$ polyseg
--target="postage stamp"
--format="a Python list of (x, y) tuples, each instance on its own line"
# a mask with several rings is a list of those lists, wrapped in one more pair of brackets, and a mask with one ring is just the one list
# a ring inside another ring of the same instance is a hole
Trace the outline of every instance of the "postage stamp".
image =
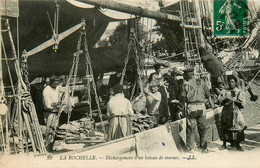
[(214, 16), (213, 17), (213, 27), (214, 35), (217, 37), (244, 37), (248, 36), (248, 23), (249, 25), (248, 17), (249, 13), (248, 4), (247, 0), (214, 0), (213, 7)]

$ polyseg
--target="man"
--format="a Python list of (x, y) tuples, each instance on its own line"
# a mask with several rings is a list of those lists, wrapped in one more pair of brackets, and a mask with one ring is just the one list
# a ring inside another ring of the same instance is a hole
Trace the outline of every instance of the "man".
[(194, 135), (196, 124), (197, 124), (199, 134), (200, 138), (200, 146), (202, 149), (202, 153), (206, 153), (208, 152), (207, 145), (206, 136), (205, 138), (206, 132), (206, 109), (205, 104), (209, 98), (210, 97), (210, 93), (209, 89), (203, 80), (197, 79), (195, 78), (194, 74), (194, 70), (193, 68), (189, 68), (185, 70), (184, 71), (184, 85), (182, 93), (182, 99), (181, 99), (183, 104), (186, 103), (187, 105), (185, 109), (183, 110), (185, 114), (187, 123), (187, 127), (186, 131), (187, 135), (186, 139), (187, 151), (191, 151), (195, 148), (195, 144)]
[(159, 87), (159, 81), (155, 80), (154, 80), (149, 84), (149, 88), (145, 88), (144, 91), (146, 95), (147, 109), (147, 111), (148, 115), (153, 116), (153, 120), (154, 120), (156, 126), (158, 126), (159, 120), (159, 108), (161, 101), (161, 93), (158, 91)]
[(122, 74), (119, 68), (116, 70), (116, 73), (111, 75), (109, 78), (109, 80), (108, 85), (111, 90), (116, 84), (119, 84), (122, 76)]
[(47, 150), (51, 150), (52, 146), (54, 142), (55, 131), (59, 121), (58, 120), (58, 113), (60, 105), (61, 98), (60, 93), (57, 89), (58, 84), (59, 86), (60, 81), (58, 77), (54, 75), (50, 77), (50, 80), (49, 85), (46, 86), (43, 91), (43, 97), (44, 113), (46, 124), (46, 146)]
[(178, 116), (179, 111), (178, 104), (180, 100), (181, 94), (183, 83), (183, 78), (180, 78), (180, 76), (178, 76), (178, 71), (176, 69), (172, 69), (170, 76), (171, 75), (168, 83), (169, 83), (168, 89), (169, 95), (168, 103), (171, 116), (172, 121), (176, 121), (176, 120), (180, 119)]
[(123, 90), (123, 86), (119, 84), (116, 84), (113, 88), (114, 94), (109, 101), (107, 105), (107, 115), (110, 119), (110, 122), (108, 134), (108, 140), (112, 140), (127, 136), (132, 134), (131, 123), (130, 118), (134, 113), (130, 101), (124, 97)]
[(160, 81), (159, 82), (159, 90), (158, 90), (161, 94), (161, 100), (159, 110), (160, 119), (159, 117), (159, 123), (162, 124), (166, 123), (169, 116), (168, 102), (167, 97), (167, 93), (166, 89), (164, 85), (164, 80), (163, 76), (161, 72), (161, 68), (160, 64), (155, 64), (154, 66), (155, 72), (150, 75), (148, 79), (148, 81), (149, 83), (154, 80)]

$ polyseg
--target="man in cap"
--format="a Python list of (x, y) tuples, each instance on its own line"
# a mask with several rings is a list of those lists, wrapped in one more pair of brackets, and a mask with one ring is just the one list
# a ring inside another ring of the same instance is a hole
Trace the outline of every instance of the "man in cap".
[(144, 91), (146, 95), (147, 105), (147, 113), (151, 116), (153, 116), (155, 124), (157, 127), (159, 120), (159, 108), (161, 100), (161, 93), (158, 91), (159, 87), (159, 82), (158, 80), (154, 80), (150, 82), (149, 87), (150, 88), (145, 88)]
[(108, 134), (108, 139), (111, 140), (116, 139), (127, 136), (132, 134), (131, 123), (130, 118), (134, 113), (130, 101), (124, 97), (123, 90), (123, 86), (119, 84), (116, 84), (113, 88), (114, 94), (109, 101), (107, 105), (107, 115), (110, 119), (110, 124)]
[(112, 88), (117, 84), (119, 84), (122, 77), (122, 74), (120, 69), (118, 68), (120, 67), (117, 67), (116, 72), (117, 73), (115, 73), (111, 75), (110, 74), (108, 85), (112, 92)]
[(187, 126), (186, 132), (187, 134), (186, 140), (187, 150), (190, 151), (194, 149), (195, 147), (195, 142), (194, 135), (196, 124), (197, 124), (199, 134), (200, 138), (200, 147), (202, 148), (202, 152), (204, 153), (208, 152), (206, 139), (205, 135), (206, 131), (206, 109), (205, 104), (209, 98), (210, 97), (210, 93), (209, 89), (204, 81), (200, 79), (196, 79), (194, 75), (194, 69), (192, 68), (188, 68), (184, 70), (184, 84), (182, 92), (182, 104), (187, 104), (186, 108), (182, 111), (184, 112), (184, 116), (186, 116)]
[(183, 80), (182, 73), (180, 74), (178, 70), (175, 68), (170, 71), (170, 78), (168, 82), (169, 83), (168, 88), (169, 95), (168, 102), (170, 112), (172, 121), (176, 121), (176, 120), (180, 119), (178, 116), (179, 111), (178, 104), (180, 100), (183, 83)]
[(58, 125), (58, 113), (61, 102), (60, 93), (57, 88), (60, 82), (60, 80), (57, 76), (53, 75), (50, 78), (49, 85), (46, 86), (43, 91), (43, 96), (44, 114), (46, 122), (46, 144), (47, 150), (51, 150), (52, 146), (54, 142), (55, 130)]

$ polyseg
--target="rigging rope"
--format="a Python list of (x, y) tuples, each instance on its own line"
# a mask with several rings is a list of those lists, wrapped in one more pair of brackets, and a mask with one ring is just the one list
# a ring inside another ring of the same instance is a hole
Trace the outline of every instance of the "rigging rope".
[[(89, 54), (87, 41), (86, 34), (85, 32), (84, 37), (84, 47), (86, 60), (87, 66), (87, 70), (89, 70), (89, 73), (92, 78), (93, 79), (94, 79), (93, 71), (92, 69), (91, 62)], [(98, 96), (97, 94), (95, 81), (93, 80), (92, 83), (92, 87), (94, 92), (96, 104), (97, 104), (98, 112), (101, 122), (102, 126), (102, 130), (104, 134), (105, 133), (105, 129), (104, 124), (102, 117), (102, 115), (99, 102)], [(88, 74), (86, 71), (86, 75)]]
[[(92, 111), (93, 113), (91, 102), (91, 85), (92, 87), (94, 92), (96, 104), (97, 104), (98, 112), (102, 125), (102, 131), (105, 133), (104, 123), (103, 122), (102, 115), (97, 94), (95, 82), (93, 76), (93, 72), (91, 64), (91, 62), (88, 50), (88, 46), (87, 41), (85, 28), (83, 27), (81, 33), (80, 31), (80, 36), (77, 45), (77, 51), (74, 55), (72, 67), (69, 74), (69, 77), (66, 83), (65, 89), (65, 93), (62, 98), (62, 101), (61, 106), (59, 112), (58, 119), (64, 108), (65, 105), (70, 105), (69, 109), (67, 109), (68, 117), (67, 124), (69, 124), (70, 116), (71, 118), (72, 107), (70, 103), (69, 102), (69, 88), (71, 79), (73, 78), (73, 81), (71, 95), (73, 96), (75, 88), (76, 79), (78, 70), (79, 56), (79, 55), (84, 52), (81, 50), (82, 39), (82, 35), (84, 39), (84, 46), (85, 58), (86, 70), (88, 99), (89, 103), (89, 117), (91, 122), (93, 122), (94, 121)], [(67, 137), (67, 132), (66, 135)]]
[[(10, 122), (11, 126), (11, 135), (14, 140), (14, 133), (18, 138), (18, 146), (23, 152), (24, 146), (24, 139), (29, 137), (25, 137), (24, 130), (29, 134), (30, 141), (32, 145), (34, 153), (38, 149), (40, 153), (46, 153), (46, 151), (39, 124), (34, 105), (31, 97), (27, 87), (23, 80), (18, 58), (10, 27), (8, 18), (6, 20), (6, 24), (8, 35), (11, 45), (11, 49), (13, 57), (11, 58), (7, 58), (4, 43), (2, 38), (1, 41), (2, 45), (3, 43), (5, 57), (8, 73), (10, 80), (14, 97), (13, 99), (14, 101), (13, 109), (9, 111), (13, 111), (13, 115), (12, 117), (16, 121)], [(10, 72), (10, 68), (7, 60), (12, 60), (13, 62), (17, 78), (16, 91), (14, 88), (12, 77)], [(9, 131), (8, 124), (8, 116), (6, 116), (6, 132), (9, 138), (8, 129)], [(14, 148), (16, 151), (16, 143), (14, 143)], [(9, 144), (9, 140), (7, 137), (7, 143)], [(14, 124), (17, 124), (18, 127), (15, 127)], [(26, 124), (26, 127), (23, 125)], [(13, 129), (17, 128), (17, 130)], [(10, 104), (9, 107), (10, 110)], [(23, 128), (28, 128), (26, 129)]]
[[(138, 83), (140, 87), (141, 93), (143, 93), (143, 89), (141, 75), (140, 63), (140, 59), (138, 54), (138, 50), (137, 47), (138, 41), (136, 37), (135, 29), (133, 28), (131, 28), (130, 31), (130, 41), (128, 46), (127, 57), (126, 56), (124, 67), (122, 72), (122, 76), (120, 82), (121, 86), (123, 83), (124, 78), (126, 70), (126, 69), (129, 59), (130, 52), (133, 46), (134, 51), (134, 55), (137, 68), (137, 77), (136, 82), (138, 82)], [(132, 89), (130, 100), (133, 98), (133, 95), (135, 91), (136, 85), (136, 83)]]
[[(7, 68), (8, 74), (10, 81), (12, 92), (13, 94), (11, 95), (15, 95), (15, 91), (13, 82), (10, 68), (8, 61), (7, 54), (6, 55), (5, 45), (2, 38), (1, 37), (1, 41), (4, 55)], [(3, 79), (2, 76), (1, 78)], [(1, 63), (2, 65), (2, 62)]]
[(70, 107), (67, 107), (66, 111), (68, 115), (67, 125), (69, 122), (71, 115), (72, 108), (71, 108), (70, 99), (70, 94), (69, 96), (70, 88), (69, 90), (71, 80), (72, 78), (73, 82), (71, 94), (73, 96), (75, 88), (76, 79), (78, 70), (79, 57), (80, 53), (81, 41), (83, 33), (81, 32), (80, 31), (80, 36), (77, 45), (77, 51), (73, 56), (73, 63), (69, 73), (69, 76), (66, 83), (65, 88), (65, 92), (62, 98), (61, 103), (61, 104), (58, 115), (58, 120), (60, 116), (66, 105), (70, 106)]

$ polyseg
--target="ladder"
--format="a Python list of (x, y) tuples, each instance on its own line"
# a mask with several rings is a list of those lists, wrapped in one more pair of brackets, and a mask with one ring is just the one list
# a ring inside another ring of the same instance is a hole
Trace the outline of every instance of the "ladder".
[(201, 74), (207, 78), (204, 78), (205, 81), (209, 88), (211, 87), (210, 76), (209, 74), (204, 67), (201, 60), (201, 56), (199, 50), (200, 47), (206, 47), (206, 45), (202, 30), (202, 25), (201, 16), (209, 15), (209, 4), (207, 0), (180, 0), (181, 23), (181, 25), (183, 29), (185, 44), (185, 51), (186, 61), (184, 66), (194, 68), (194, 73), (197, 78), (201, 78)]
[(185, 44), (185, 52), (187, 63), (186, 61), (186, 66), (189, 67), (193, 67), (197, 65), (197, 64), (201, 64), (201, 59), (199, 51), (200, 46), (205, 46), (205, 41), (202, 33), (202, 29), (201, 16), (203, 16), (209, 14), (209, 4), (207, 1), (189, 0), (180, 0), (181, 23), (182, 28), (183, 28)]

